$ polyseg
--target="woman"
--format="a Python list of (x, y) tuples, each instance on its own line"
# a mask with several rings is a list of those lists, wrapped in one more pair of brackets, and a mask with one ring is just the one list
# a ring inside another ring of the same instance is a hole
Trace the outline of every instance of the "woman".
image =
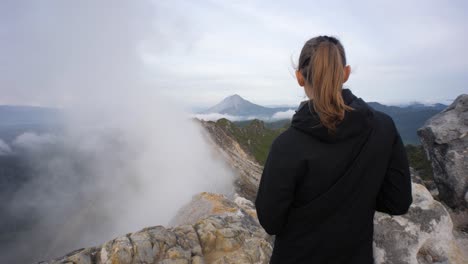
[(255, 203), (259, 221), (268, 234), (276, 235), (270, 263), (318, 263), (373, 264), (373, 217), (376, 210), (393, 215), (406, 214), (412, 201), (410, 173), (406, 152), (400, 136), (391, 117), (370, 107), (366, 102), (342, 86), (348, 79), (351, 69), (346, 63), (345, 51), (340, 41), (333, 37), (318, 36), (306, 42), (300, 54), (296, 75), (299, 85), (303, 87), (309, 100), (301, 102), (292, 119), (291, 126), (274, 140), (264, 167)]

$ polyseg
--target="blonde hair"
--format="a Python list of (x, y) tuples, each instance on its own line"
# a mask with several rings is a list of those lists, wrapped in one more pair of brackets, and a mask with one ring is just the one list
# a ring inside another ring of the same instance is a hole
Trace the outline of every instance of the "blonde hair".
[(321, 123), (328, 129), (329, 133), (335, 133), (337, 124), (342, 121), (345, 115), (345, 110), (351, 111), (353, 108), (345, 104), (341, 93), (344, 80), (344, 68), (346, 64), (345, 50), (339, 40), (333, 37), (325, 36), (318, 36), (307, 41), (302, 49), (299, 59), (297, 70), (303, 75), (307, 85), (305, 85), (305, 92), (308, 97), (312, 99), (314, 110), (318, 113)]

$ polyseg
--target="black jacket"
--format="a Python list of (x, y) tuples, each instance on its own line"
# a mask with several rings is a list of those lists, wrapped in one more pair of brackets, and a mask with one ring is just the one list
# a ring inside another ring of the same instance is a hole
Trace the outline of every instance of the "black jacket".
[(365, 101), (357, 97), (348, 89), (344, 88), (341, 93), (345, 103), (357, 110), (345, 113), (345, 119), (338, 124), (336, 136), (329, 136), (326, 129), (320, 122), (310, 100), (302, 101), (292, 119), (291, 126), (273, 141), (264, 168), (255, 202), (258, 218), (266, 232), (275, 236), (274, 248), (270, 263), (353, 264), (374, 264), (372, 247), (373, 237), (373, 218), (376, 210), (394, 215), (406, 214), (412, 201), (410, 172), (404, 145), (391, 117), (370, 107)]

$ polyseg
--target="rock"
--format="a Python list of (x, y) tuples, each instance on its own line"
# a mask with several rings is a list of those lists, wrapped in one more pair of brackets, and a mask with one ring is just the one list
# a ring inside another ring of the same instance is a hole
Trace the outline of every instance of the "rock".
[(418, 173), (414, 168), (410, 167), (411, 178), (413, 183), (415, 183), (423, 185), (426, 187), (434, 198), (438, 199), (438, 195), (439, 193), (436, 185), (433, 180), (424, 180), (420, 177)]
[(170, 222), (170, 226), (175, 226), (183, 224), (194, 224), (199, 220), (211, 215), (222, 215), (226, 216), (231, 215), (242, 214), (240, 207), (236, 204), (225, 197), (224, 195), (205, 192), (195, 195), (190, 203), (186, 205), (179, 209), (176, 215)]
[[(50, 263), (146, 263), (180, 264), (185, 263), (224, 263), (268, 263), (272, 252), (273, 237), (268, 235), (258, 223), (252, 202), (238, 195), (234, 196), (234, 202), (223, 195), (203, 192), (195, 196), (190, 203), (183, 207), (172, 221), (176, 226), (167, 228), (162, 226), (149, 227), (138, 232), (119, 237), (100, 246), (87, 249), (80, 249)], [(377, 264), (402, 264), (445, 263), (449, 264), (468, 263), (468, 259), (464, 255), (452, 233), (453, 224), (448, 212), (442, 204), (434, 199), (423, 185), (413, 183), (413, 203), (407, 214), (400, 216), (392, 216), (376, 212), (374, 220), (374, 254)]]
[(213, 216), (220, 216), (229, 219), (242, 219), (242, 226), (250, 231), (252, 235), (260, 237), (267, 240), (272, 243), (273, 242), (272, 237), (265, 232), (259, 223), (254, 206), (252, 202), (236, 194), (233, 201), (224, 195), (204, 192), (194, 196), (191, 202), (180, 209), (178, 213), (171, 221), (172, 224), (195, 224), (201, 220)]
[(464, 94), (457, 97), (455, 101), (441, 112), (431, 118), (417, 131), (428, 158), (431, 161), (434, 172), (434, 180), (437, 185), (440, 199), (453, 208), (468, 209), (468, 113), (468, 95)]
[(441, 203), (435, 200), (426, 188), (422, 185), (413, 183), (413, 202), (407, 214), (400, 216), (392, 216), (382, 213), (376, 212), (374, 220), (374, 255), (376, 263), (387, 264), (396, 264), (405, 263), (412, 264), (435, 263), (445, 263), (449, 264), (468, 263), (468, 258), (464, 255), (452, 233), (453, 229), (453, 224), (449, 213)]
[(73, 263), (77, 264), (108, 263), (130, 264), (143, 263), (178, 264), (194, 264), (217, 263), (221, 264), (248, 263), (268, 264), (272, 249), (272, 243), (271, 238), (263, 229), (258, 222), (248, 211), (254, 210), (246, 199), (236, 199), (241, 206), (222, 195), (203, 192), (193, 197), (192, 202), (185, 206), (172, 222), (180, 224), (175, 227), (166, 228), (162, 226), (149, 227), (135, 233), (125, 235), (105, 243), (100, 246), (87, 249), (80, 249), (48, 263)]
[(200, 120), (201, 126), (207, 131), (209, 136), (207, 138), (210, 143), (219, 151), (226, 161), (238, 175), (238, 176), (235, 182), (236, 191), (242, 196), (252, 201), (254, 201), (263, 169), (263, 167), (255, 160), (251, 154), (244, 150), (236, 140), (213, 122)]
[(250, 215), (258, 222), (257, 213), (255, 206), (253, 202), (241, 196), (236, 193), (234, 196), (234, 201), (239, 207), (243, 209)]

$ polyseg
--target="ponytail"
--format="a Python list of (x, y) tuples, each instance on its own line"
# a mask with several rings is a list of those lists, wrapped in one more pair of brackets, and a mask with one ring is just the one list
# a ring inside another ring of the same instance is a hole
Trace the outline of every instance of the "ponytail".
[(300, 56), (299, 63), (299, 69), (303, 75), (307, 83), (305, 91), (308, 97), (312, 99), (314, 109), (319, 116), (321, 123), (328, 129), (330, 133), (335, 133), (337, 124), (342, 121), (345, 115), (345, 110), (349, 111), (354, 110), (351, 106), (346, 105), (342, 97), (342, 86), (344, 79), (344, 68), (347, 64), (343, 47), (339, 41), (333, 37), (321, 36), (310, 40), (305, 44)]

